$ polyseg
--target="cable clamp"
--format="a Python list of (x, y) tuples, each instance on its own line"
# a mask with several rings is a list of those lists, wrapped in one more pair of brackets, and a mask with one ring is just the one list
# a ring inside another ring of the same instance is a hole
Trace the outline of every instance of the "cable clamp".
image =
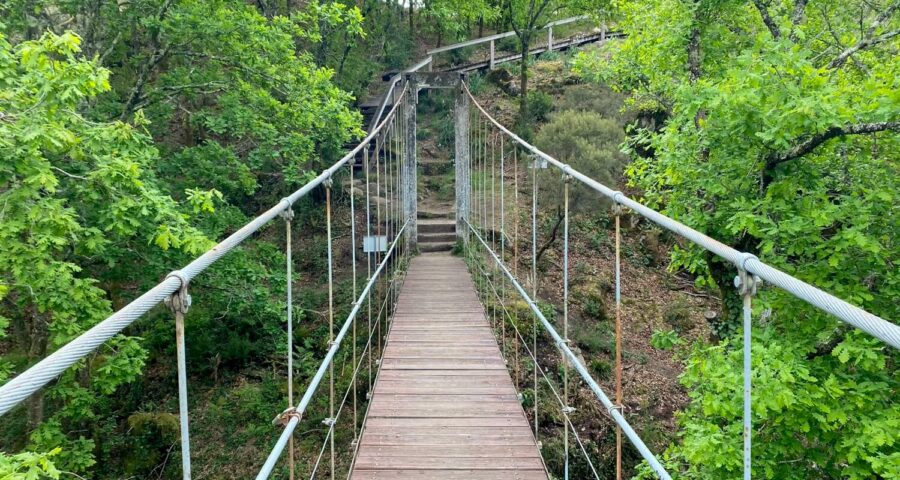
[(625, 197), (621, 191), (614, 191), (612, 197), (614, 204), (612, 208), (613, 215), (620, 216), (624, 214), (625, 210), (624, 206), (622, 205), (622, 201)]
[(286, 197), (280, 201), (280, 204), (285, 204), (284, 210), (279, 213), (279, 216), (289, 223), (294, 217), (294, 213), (292, 209), (292, 204), (289, 199)]
[(576, 408), (571, 406), (565, 406), (562, 408), (562, 412), (567, 415), (572, 413), (576, 411)]
[(322, 173), (327, 175), (323, 182), (323, 185), (327, 188), (332, 188), (333, 184), (333, 178), (332, 173), (330, 170), (326, 170)]
[(762, 285), (762, 281), (760, 277), (747, 271), (745, 264), (751, 259), (759, 260), (756, 256), (748, 253), (743, 253), (740, 258), (738, 265), (738, 274), (734, 280), (734, 286), (739, 290), (739, 294), (743, 296), (748, 295), (752, 296), (756, 295), (758, 288)]
[(569, 164), (565, 164), (562, 168), (562, 180), (566, 183), (570, 183), (572, 179), (572, 175), (569, 173), (571, 169), (570, 165)]
[(188, 292), (188, 286), (189, 282), (182, 272), (179, 270), (171, 272), (166, 276), (166, 280), (171, 277), (177, 278), (180, 282), (180, 286), (179, 289), (164, 300), (166, 306), (175, 313), (186, 314), (191, 305), (192, 301), (191, 295)]
[(624, 410), (624, 405), (611, 405), (611, 406), (607, 408), (607, 413), (611, 416), (613, 416), (612, 412), (615, 411), (619, 411), (621, 415)]
[(286, 409), (272, 420), (272, 424), (276, 426), (278, 425), (285, 426), (289, 423), (292, 418), (297, 418), (298, 422), (302, 419), (302, 413), (292, 406)]
[(334, 418), (326, 418), (322, 420), (322, 424), (323, 424), (329, 427), (335, 425), (336, 421), (336, 419)]

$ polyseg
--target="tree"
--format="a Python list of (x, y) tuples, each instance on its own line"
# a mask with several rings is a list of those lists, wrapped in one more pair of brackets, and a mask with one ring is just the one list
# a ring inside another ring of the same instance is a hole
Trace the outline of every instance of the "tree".
[[(897, 48), (898, 4), (855, 1), (838, 4), (712, 0), (659, 0), (621, 3), (619, 25), (630, 37), (597, 55), (582, 55), (576, 68), (586, 76), (603, 79), (632, 95), (632, 103), (646, 113), (663, 114), (664, 126), (638, 132), (631, 138), (632, 152), (643, 151), (628, 170), (632, 182), (643, 189), (646, 201), (685, 223), (885, 318), (897, 318), (900, 280), (896, 266), (898, 221), (893, 213), (900, 190), (898, 180), (898, 66), (889, 53)], [(755, 302), (755, 317), (772, 312), (754, 328), (754, 476), (773, 478), (843, 477), (852, 478), (895, 477), (898, 458), (896, 352), (775, 289), (767, 289)], [(740, 348), (731, 340), (739, 327), (740, 301), (731, 284), (735, 269), (696, 247), (675, 248), (671, 266), (699, 274), (698, 283), (719, 288), (726, 313), (714, 327), (724, 344), (695, 347), (682, 381), (689, 388), (692, 401), (681, 418), (681, 442), (669, 451), (671, 466), (688, 478), (733, 477), (740, 469)]]
[[(0, 120), (0, 202), (3, 206), (0, 245), (0, 337), (7, 337), (13, 349), (1, 358), (0, 380), (40, 359), (112, 313), (100, 267), (138, 261), (134, 251), (144, 250), (148, 243), (157, 245), (157, 253), (174, 247), (196, 255), (211, 244), (201, 232), (188, 225), (188, 217), (174, 200), (163, 193), (150, 168), (159, 155), (145, 131), (142, 115), (135, 119), (138, 129), (120, 122), (99, 123), (87, 120), (77, 111), (88, 101), (109, 90), (108, 71), (79, 56), (80, 36), (70, 33), (58, 36), (48, 32), (38, 40), (23, 42), (15, 48), (0, 34), (0, 98), (4, 99)], [(118, 335), (87, 359), (70, 369), (46, 392), (61, 408), (45, 413), (45, 393), (39, 391), (26, 401), (31, 448), (41, 452), (63, 447), (53, 462), (68, 471), (83, 471), (94, 463), (92, 435), (66, 433), (72, 431), (90, 432), (97, 396), (108, 395), (138, 376), (148, 355), (134, 336)], [(217, 192), (191, 191), (187, 195), (212, 209), (208, 202)]]
[(557, 0), (510, 0), (505, 3), (506, 14), (519, 42), (519, 48), (521, 56), (519, 76), (520, 80), (520, 100), (518, 121), (520, 128), (525, 126), (528, 121), (528, 54), (530, 50), (530, 43), (534, 38), (537, 32), (544, 28), (554, 16), (563, 10), (564, 3)]

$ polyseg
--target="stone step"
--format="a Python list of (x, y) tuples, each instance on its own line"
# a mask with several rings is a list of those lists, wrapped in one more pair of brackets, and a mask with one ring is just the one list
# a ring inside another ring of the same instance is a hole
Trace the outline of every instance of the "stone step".
[(446, 211), (436, 211), (418, 210), (418, 219), (440, 219), (444, 220), (451, 219), (455, 220), (455, 216), (454, 212), (448, 210)]
[(439, 233), (454, 233), (456, 225), (452, 221), (429, 219), (420, 219), (417, 223), (418, 232), (426, 234)]
[(440, 242), (436, 243), (419, 243), (418, 245), (419, 251), (425, 253), (434, 252), (438, 252), (451, 251), (456, 243), (454, 242)]
[(452, 242), (456, 242), (456, 235), (454, 232), (444, 233), (425, 233), (419, 232), (417, 240), (420, 245), (424, 243), (431, 243)]

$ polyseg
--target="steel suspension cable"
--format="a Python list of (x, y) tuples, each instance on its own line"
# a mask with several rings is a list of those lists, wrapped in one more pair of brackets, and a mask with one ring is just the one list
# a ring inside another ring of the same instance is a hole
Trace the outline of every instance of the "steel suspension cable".
[[(563, 335), (563, 341), (569, 346), (568, 328), (569, 316), (569, 187), (569, 177), (564, 174), (564, 215), (563, 238)], [(567, 422), (570, 411), (569, 398), (568, 371), (568, 364), (564, 354), (560, 352), (563, 368), (563, 415)], [(566, 429), (564, 435), (564, 479), (568, 480), (569, 476), (569, 445), (568, 430)]]
[(306, 390), (298, 405), (294, 408), (289, 420), (274, 447), (256, 478), (262, 480), (269, 477), (286, 445), (288, 439), (299, 423), (300, 417), (306, 410), (321, 381), (324, 377), (338, 350), (342, 341), (349, 331), (361, 308), (363, 299), (367, 297), (372, 290), (373, 286), (385, 270), (386, 259), (392, 255), (401, 236), (409, 222), (408, 221), (402, 226), (385, 255), (385, 259), (380, 262), (355, 302), (343, 325), (331, 345), (317, 371)]
[(498, 122), (475, 100), (467, 86), (463, 82), (463, 87), (472, 102), (485, 118), (522, 147), (573, 177), (593, 190), (635, 212), (654, 223), (682, 237), (724, 259), (738, 268), (754, 274), (813, 306), (840, 319), (845, 322), (862, 330), (900, 350), (900, 326), (866, 311), (811, 285), (761, 261), (752, 254), (734, 249), (696, 230), (666, 216), (627, 197), (621, 192), (604, 185), (552, 157), (524, 140)]
[[(537, 358), (534, 353), (528, 346), (528, 341), (522, 334), (520, 330), (513, 324), (514, 331), (517, 337), (521, 342), (528, 357), (532, 359), (539, 373), (546, 383), (563, 410), (565, 406), (564, 402), (560, 396), (558, 391), (553, 387), (553, 384), (545, 369), (541, 367)], [(563, 417), (571, 429), (573, 436), (580, 445), (586, 460), (594, 474), (595, 478), (599, 480), (599, 476), (586, 450), (583, 445), (578, 433), (568, 416)], [(499, 295), (493, 283), (488, 281), (487, 283), (495, 297), (499, 299)], [(488, 278), (486, 270), (477, 262), (473, 262), (478, 268), (483, 277)], [(513, 319), (508, 310), (504, 307), (504, 314), (509, 320)]]
[[(329, 328), (328, 347), (330, 348), (334, 341), (334, 323), (333, 319), (334, 315), (333, 294), (333, 253), (331, 219), (331, 194), (333, 181), (331, 179), (325, 184), (326, 192), (326, 220), (327, 242), (328, 284), (328, 312)], [(331, 426), (335, 423), (334, 410), (334, 400), (335, 396), (334, 383), (334, 363), (329, 361), (329, 416), (328, 421)], [(334, 480), (335, 456), (334, 439), (332, 435), (330, 442), (331, 464), (331, 479)]]
[[(538, 192), (537, 171), (539, 167), (538, 160), (534, 159), (532, 166), (532, 239), (531, 273), (532, 293), (532, 298), (537, 298), (537, 258), (536, 254), (537, 250), (537, 196)], [(534, 421), (535, 439), (539, 441), (539, 434), (538, 385), (537, 372), (535, 369), (534, 376)], [(533, 314), (533, 328), (532, 332), (533, 350), (537, 356), (537, 341), (538, 333), (537, 322), (537, 317)]]
[[(286, 247), (286, 296), (287, 305), (286, 309), (287, 323), (287, 378), (288, 408), (293, 407), (293, 323), (292, 312), (293, 308), (292, 295), (292, 233), (291, 228), (293, 216), (293, 209), (290, 208), (284, 211), (282, 215), (285, 221)], [(288, 450), (289, 479), (293, 480), (295, 473), (294, 446), (293, 436), (289, 437)]]
[[(351, 227), (351, 269), (353, 298), (357, 298), (357, 270), (356, 247), (356, 221), (354, 193), (355, 186), (354, 171), (354, 166), (351, 162), (349, 166), (350, 219)], [(352, 377), (353, 395), (353, 442), (354, 444), (358, 441), (357, 428), (358, 430), (357, 393), (357, 384), (356, 371)], [(358, 344), (357, 333), (357, 325), (354, 321), (352, 335), (352, 356), (354, 366), (357, 362), (357, 348)]]
[[(620, 226), (621, 208), (617, 203), (614, 207), (615, 225), (615, 366), (616, 370), (615, 387), (616, 408), (621, 411), (623, 399), (622, 382), (622, 349), (621, 326), (621, 312), (622, 308), (621, 295), (621, 257), (620, 252), (621, 234)], [(621, 480), (622, 474), (622, 446), (621, 429), (617, 424), (616, 429), (616, 480)]]

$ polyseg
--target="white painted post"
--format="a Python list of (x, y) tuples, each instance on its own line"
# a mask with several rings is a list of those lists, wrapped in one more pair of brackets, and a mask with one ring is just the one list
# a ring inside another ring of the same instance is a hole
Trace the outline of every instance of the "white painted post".
[(492, 70), (495, 68), (495, 44), (494, 40), (490, 40), (490, 52), (489, 69)]
[(548, 30), (548, 51), (552, 51), (553, 49), (553, 27), (549, 25)]

